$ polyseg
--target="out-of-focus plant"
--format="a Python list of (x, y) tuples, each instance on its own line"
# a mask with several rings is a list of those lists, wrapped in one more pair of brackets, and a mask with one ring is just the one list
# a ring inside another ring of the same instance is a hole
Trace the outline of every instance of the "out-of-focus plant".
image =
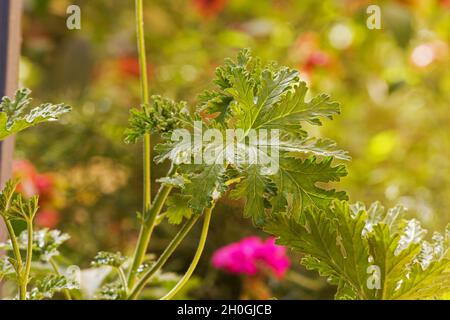
[(39, 195), (39, 209), (36, 215), (35, 221), (38, 226), (52, 229), (57, 226), (60, 220), (60, 208), (64, 206), (64, 194), (60, 177), (53, 173), (39, 173), (31, 162), (24, 160), (15, 160), (13, 164), (13, 176), (19, 180), (20, 182), (16, 189), (27, 197), (35, 195)]
[[(6, 226), (10, 241), (1, 245), (2, 249), (10, 252), (12, 256), (1, 256), (0, 261), (0, 278), (9, 277), (18, 284), (18, 298), (22, 300), (27, 299), (35, 299), (50, 298), (56, 292), (75, 288), (77, 284), (60, 275), (56, 267), (55, 274), (37, 281), (34, 288), (28, 292), (28, 288), (31, 278), (31, 270), (33, 258), (44, 261), (50, 264), (54, 265), (53, 257), (58, 255), (57, 248), (67, 239), (67, 235), (61, 234), (57, 231), (42, 230), (35, 232), (33, 228), (35, 217), (38, 210), (38, 196), (35, 195), (29, 198), (17, 192), (18, 180), (9, 180), (0, 194), (0, 214)], [(0, 124), (1, 140), (22, 130), (41, 122), (56, 120), (60, 116), (70, 111), (70, 107), (63, 104), (55, 105), (48, 103), (29, 110), (30, 99), (28, 89), (17, 90), (14, 100), (4, 96), (0, 105), (0, 118), (4, 120)], [(19, 235), (16, 234), (12, 224), (13, 221), (23, 221), (26, 225), (26, 231)]]
[(232, 274), (243, 275), (243, 290), (241, 294), (241, 298), (246, 299), (269, 299), (272, 295), (265, 284), (267, 277), (274, 277), (282, 280), (290, 266), (290, 260), (286, 253), (286, 247), (275, 245), (275, 238), (270, 238), (263, 240), (258, 237), (248, 237), (236, 242), (230, 244), (218, 249), (214, 254), (212, 259), (212, 263), (215, 268), (224, 270)]

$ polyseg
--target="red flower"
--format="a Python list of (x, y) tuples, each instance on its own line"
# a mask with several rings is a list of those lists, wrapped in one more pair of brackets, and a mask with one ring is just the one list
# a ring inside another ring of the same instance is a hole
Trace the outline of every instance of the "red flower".
[(224, 0), (193, 0), (193, 4), (194, 6), (201, 15), (207, 18), (210, 17), (217, 15), (220, 11), (222, 11), (225, 6), (226, 1)]
[(29, 161), (23, 160), (15, 160), (13, 164), (13, 176), (20, 179), (20, 183), (17, 188), (17, 191), (23, 193), (25, 196), (30, 197), (34, 195), (38, 194), (38, 191), (34, 181), (37, 174), (35, 167)]
[(306, 71), (310, 71), (315, 68), (318, 67), (323, 67), (329, 65), (330, 61), (329, 55), (326, 53), (319, 50), (310, 53), (304, 65), (305, 72)]
[[(122, 56), (117, 59), (118, 69), (122, 75), (129, 76), (137, 78), (139, 78), (140, 74), (140, 67), (139, 60), (136, 56), (130, 55), (125, 55), (127, 56)], [(151, 66), (147, 65), (147, 74), (150, 75), (150, 67)]]
[(43, 209), (38, 212), (35, 219), (36, 224), (40, 226), (41, 227), (49, 228), (50, 229), (55, 228), (58, 224), (60, 220), (60, 217), (59, 212), (49, 209)]
[(48, 174), (39, 174), (35, 176), (34, 182), (36, 187), (38, 191), (39, 195), (50, 196), (51, 196), (54, 186), (54, 181), (53, 176), (52, 176)]
[(50, 173), (46, 173), (42, 174), (38, 173), (33, 164), (26, 160), (15, 160), (13, 164), (13, 176), (19, 179), (19, 184), (17, 187), (17, 191), (21, 193), (26, 197), (30, 197), (35, 195), (39, 195), (39, 205), (42, 206), (48, 207), (53, 205), (56, 199), (55, 194), (56, 189), (55, 176)]

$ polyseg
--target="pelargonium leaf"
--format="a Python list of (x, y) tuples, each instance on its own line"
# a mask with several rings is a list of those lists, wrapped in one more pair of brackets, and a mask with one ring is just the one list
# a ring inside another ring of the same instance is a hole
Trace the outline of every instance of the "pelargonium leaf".
[(14, 98), (12, 99), (8, 97), (3, 97), (0, 104), (0, 141), (11, 135), (42, 122), (57, 120), (62, 115), (70, 111), (70, 107), (64, 104), (59, 104), (55, 105), (48, 103), (40, 105), (30, 110), (28, 108), (31, 100), (30, 95), (31, 91), (25, 88), (17, 91)]
[(117, 268), (121, 267), (125, 262), (127, 258), (124, 256), (119, 252), (114, 253), (102, 251), (98, 252), (91, 264), (94, 267), (109, 266)]

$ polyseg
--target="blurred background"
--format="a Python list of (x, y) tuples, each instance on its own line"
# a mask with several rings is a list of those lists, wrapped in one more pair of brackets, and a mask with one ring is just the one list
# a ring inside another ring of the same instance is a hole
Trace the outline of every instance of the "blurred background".
[[(348, 191), (351, 201), (381, 201), (386, 207), (401, 203), (409, 208), (409, 215), (417, 217), (431, 230), (442, 230), (450, 220), (450, 149), (449, 138), (450, 116), (450, 0), (406, 0), (400, 1), (326, 0), (153, 0), (144, 2), (149, 73), (151, 93), (187, 101), (194, 109), (198, 93), (210, 87), (215, 67), (244, 47), (251, 48), (255, 54), (266, 60), (276, 60), (299, 70), (314, 94), (326, 92), (342, 104), (342, 115), (317, 130), (317, 134), (332, 138), (354, 158), (348, 165), (349, 174), (338, 186)], [(26, 192), (41, 194), (41, 208), (36, 222), (42, 227), (58, 228), (72, 235), (63, 252), (67, 259), (83, 267), (89, 267), (89, 262), (98, 250), (121, 251), (130, 255), (136, 239), (138, 226), (135, 213), (141, 209), (141, 145), (124, 145), (123, 139), (129, 108), (139, 106), (139, 72), (135, 41), (134, 2), (117, 0), (26, 0), (23, 25), (23, 44), (20, 71), (21, 84), (34, 90), (35, 101), (64, 102), (73, 106), (73, 112), (61, 122), (38, 127), (18, 136), (14, 173), (24, 179), (22, 186)], [(246, 291), (260, 290), (282, 299), (331, 299), (335, 291), (316, 275), (305, 270), (297, 263), (299, 258), (289, 253), (292, 262), (290, 269), (282, 279), (267, 277), (256, 283), (244, 275), (235, 275), (213, 268), (210, 258), (218, 248), (251, 235), (266, 237), (252, 226), (251, 221), (242, 219), (240, 202), (223, 200), (214, 214), (208, 243), (196, 277), (191, 282), (186, 297), (207, 299), (245, 297)], [(197, 243), (198, 229), (183, 244), (165, 269), (182, 274), (189, 264)], [(160, 253), (176, 229), (165, 222), (157, 230), (151, 246), (151, 252)], [(73, 3), (81, 7), (81, 30), (66, 29), (67, 7)], [(368, 30), (366, 9), (372, 3), (381, 7), (381, 30)], [(155, 168), (154, 178), (165, 174), (166, 168)]]

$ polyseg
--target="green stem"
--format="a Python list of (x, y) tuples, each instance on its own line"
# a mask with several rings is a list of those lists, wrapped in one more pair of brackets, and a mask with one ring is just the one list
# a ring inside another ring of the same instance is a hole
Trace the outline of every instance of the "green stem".
[(26, 297), (27, 289), (29, 278), (31, 268), (33, 245), (33, 225), (32, 221), (27, 221), (27, 244), (26, 259), (24, 272), (22, 277), (21, 275), (20, 286), (20, 299), (25, 301)]
[[(145, 43), (144, 28), (143, 5), (143, 0), (135, 0), (136, 14), (136, 22), (137, 44), (139, 57), (140, 71), (141, 99), (144, 109), (147, 113), (149, 101), (149, 89), (147, 73), (147, 67)], [(144, 175), (143, 188), (143, 215), (150, 211), (151, 205), (151, 138), (149, 133), (144, 134), (143, 151), (143, 171)], [(148, 228), (142, 225), (137, 247), (135, 253), (133, 264), (128, 276), (128, 283), (129, 287), (133, 287), (136, 277), (136, 271), (141, 263), (150, 239), (153, 227)]]
[(11, 223), (8, 219), (4, 218), (4, 222), (7, 228), (8, 233), (11, 241), (12, 246), (15, 259), (17, 262), (17, 277), (19, 282), (18, 287), (19, 292), (19, 296), (22, 300), (22, 297), (26, 296), (26, 291), (22, 294), (23, 288), (21, 284), (21, 277), (23, 265), (22, 259), (19, 246), (17, 240), (13, 227)]
[(15, 258), (17, 262), (19, 267), (22, 268), (22, 258), (21, 256), (19, 247), (16, 236), (15, 235), (13, 227), (10, 221), (6, 219), (4, 219), (5, 224), (10, 237), (13, 250)]
[(133, 259), (132, 265), (129, 272), (128, 277), (128, 287), (131, 288), (134, 286), (136, 275), (137, 270), (142, 263), (149, 244), (154, 227), (156, 219), (163, 207), (166, 200), (172, 189), (172, 187), (167, 185), (162, 185), (159, 190), (155, 198), (155, 200), (151, 206), (148, 214), (143, 217), (144, 219), (142, 223), (138, 240)]
[[(54, 271), (57, 276), (59, 276), (62, 274), (59, 271), (59, 267), (55, 260), (53, 258), (49, 260), (49, 262), (52, 267)], [(64, 289), (63, 292), (67, 300), (72, 300), (72, 298), (69, 290), (68, 289)]]
[(204, 222), (198, 246), (196, 252), (192, 261), (188, 269), (184, 275), (171, 291), (169, 292), (163, 297), (159, 300), (168, 300), (174, 297), (179, 291), (188, 281), (192, 275), (196, 268), (202, 254), (206, 241), (208, 233), (213, 207), (206, 209), (205, 214)]
[(128, 293), (127, 280), (126, 276), (125, 275), (124, 270), (120, 267), (117, 268), (117, 271), (118, 275), (123, 287), (124, 287), (125, 293), (125, 297), (126, 297)]
[(175, 236), (155, 263), (139, 280), (139, 281), (133, 289), (130, 294), (128, 298), (130, 300), (136, 299), (146, 284), (158, 270), (160, 270), (182, 241), (195, 223), (198, 219), (200, 215), (196, 215), (185, 222), (185, 223)]

